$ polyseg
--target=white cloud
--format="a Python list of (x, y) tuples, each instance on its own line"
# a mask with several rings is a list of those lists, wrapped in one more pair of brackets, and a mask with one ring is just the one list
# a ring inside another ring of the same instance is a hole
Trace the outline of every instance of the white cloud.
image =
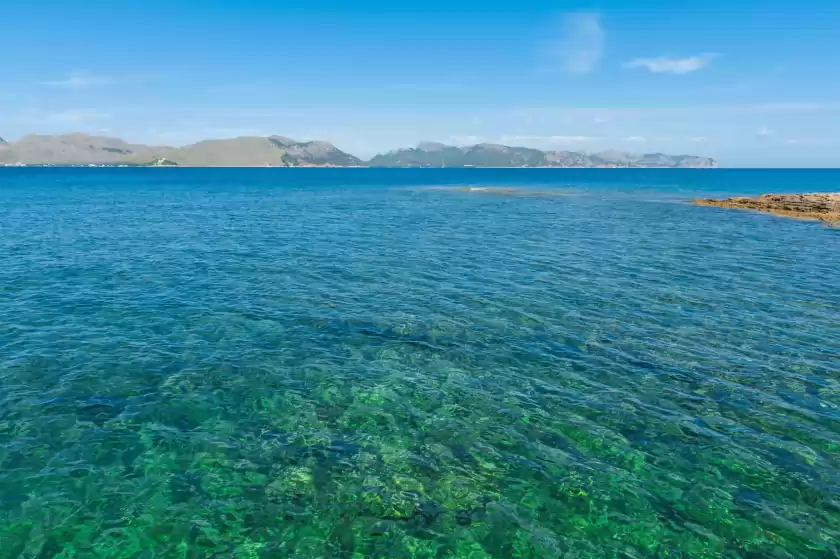
[(484, 143), (490, 143), (507, 145), (512, 146), (540, 146), (544, 147), (553, 146), (581, 144), (600, 140), (601, 138), (592, 136), (572, 135), (507, 135), (491, 137), (468, 135), (450, 136), (444, 143), (457, 146), (469, 146)]
[(603, 55), (605, 39), (605, 33), (601, 25), (599, 14), (587, 12), (570, 13), (564, 17), (562, 27), (562, 38), (548, 44), (548, 52), (560, 65), (563, 70), (572, 73), (589, 73), (596, 69)]
[(107, 118), (110, 115), (91, 109), (72, 109), (63, 111), (51, 113), (44, 115), (46, 121), (57, 123), (80, 123)]
[(755, 134), (762, 137), (766, 137), (771, 136), (775, 134), (775, 131), (771, 129), (766, 126), (762, 126)]
[(25, 123), (34, 125), (53, 124), (59, 125), (76, 124), (90, 122), (108, 118), (111, 115), (94, 109), (82, 108), (80, 109), (70, 109), (58, 111), (47, 111), (36, 109), (28, 109), (19, 114), (18, 119)]
[(252, 127), (207, 127), (201, 130), (201, 136), (204, 138), (211, 138), (216, 139), (227, 138), (248, 137), (255, 136), (262, 137), (271, 135), (271, 133), (260, 128)]
[(807, 102), (710, 105), (694, 105), (650, 107), (616, 106), (612, 107), (602, 106), (553, 106), (516, 107), (509, 110), (509, 116), (527, 123), (538, 123), (544, 126), (562, 124), (567, 126), (585, 122), (593, 122), (594, 118), (607, 119), (612, 123), (649, 117), (669, 118), (696, 117), (718, 118), (719, 117), (734, 118), (740, 115), (752, 114), (757, 115), (773, 115), (781, 113), (816, 113), (834, 111), (840, 111), (840, 102), (833, 100), (822, 102)]
[(537, 143), (556, 144), (567, 144), (584, 143), (600, 139), (599, 138), (587, 136), (568, 136), (554, 135), (550, 136), (528, 135), (517, 135), (513, 136), (503, 136), (501, 139), (502, 143), (521, 142)]
[(69, 89), (84, 89), (96, 86), (112, 85), (115, 81), (114, 77), (92, 75), (85, 72), (72, 72), (64, 78), (59, 80), (42, 82), (43, 85), (54, 87)]
[(689, 140), (696, 143), (708, 143), (709, 141), (710, 140), (706, 137), (702, 136), (698, 136), (694, 137), (690, 137)]
[(741, 106), (740, 108), (751, 110), (757, 112), (808, 112), (840, 109), (840, 103), (836, 102), (825, 102), (823, 103), (775, 103), (748, 105)]
[(150, 73), (124, 74), (115, 76), (97, 75), (82, 71), (75, 71), (68, 74), (61, 79), (41, 82), (41, 85), (58, 88), (79, 90), (102, 86), (106, 86), (122, 84), (127, 84), (150, 81), (159, 78), (160, 74)]
[(671, 58), (667, 57), (647, 58), (636, 59), (626, 63), (624, 67), (631, 68), (645, 68), (654, 73), (665, 73), (679, 75), (690, 73), (707, 67), (715, 57), (720, 56), (713, 53), (707, 53), (699, 55), (683, 58)]
[(602, 116), (596, 116), (598, 115), (592, 117), (592, 124), (597, 125), (602, 125), (610, 123), (610, 119), (606, 117)]
[(626, 142), (637, 143), (643, 143), (647, 142), (647, 138), (640, 136), (629, 136), (631, 137), (627, 137), (623, 140)]
[(465, 135), (461, 136), (450, 136), (446, 143), (451, 144), (456, 146), (471, 145), (482, 143), (486, 141), (484, 137), (473, 135)]

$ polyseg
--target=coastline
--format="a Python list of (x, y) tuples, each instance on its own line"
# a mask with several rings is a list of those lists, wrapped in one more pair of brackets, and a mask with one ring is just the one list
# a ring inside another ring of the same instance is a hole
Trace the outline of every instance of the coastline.
[(714, 170), (725, 169), (721, 167), (678, 167), (656, 166), (419, 166), (351, 165), (319, 165), (315, 164), (303, 165), (167, 165), (145, 164), (71, 164), (51, 164), (0, 164), (0, 168), (130, 168), (134, 169), (141, 168), (206, 168), (257, 169), (262, 168), (269, 169), (296, 169), (305, 168), (322, 169), (326, 168), (337, 169), (410, 169), (414, 170), (423, 169), (495, 169), (499, 170), (514, 169), (542, 169), (546, 170), (573, 169), (577, 170), (584, 169), (603, 170), (607, 169), (624, 170), (636, 169), (679, 170)]
[(819, 221), (831, 224), (840, 224), (840, 193), (813, 193), (809, 194), (767, 194), (755, 197), (734, 197), (722, 200), (714, 199), (696, 199), (691, 202), (699, 206), (713, 207), (760, 212), (790, 218)]

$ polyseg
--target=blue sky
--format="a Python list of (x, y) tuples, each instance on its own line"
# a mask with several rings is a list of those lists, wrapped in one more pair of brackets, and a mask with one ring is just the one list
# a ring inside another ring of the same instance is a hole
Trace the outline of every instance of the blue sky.
[(429, 140), (463, 144), (485, 141), (552, 149), (595, 151), (611, 148), (639, 152), (694, 153), (716, 157), (726, 166), (840, 166), (840, 2), (833, 0), (740, 2), (713, 0), (692, 3), (658, 0), (579, 2), (439, 2), (406, 3), (366, 1), (305, 3), (247, 0), (45, 1), (4, 4), (0, 25), (4, 54), (0, 58), (0, 136), (13, 140), (25, 134), (79, 131), (112, 135), (139, 142), (178, 145), (210, 137), (281, 134), (301, 139), (324, 139), (361, 156)]

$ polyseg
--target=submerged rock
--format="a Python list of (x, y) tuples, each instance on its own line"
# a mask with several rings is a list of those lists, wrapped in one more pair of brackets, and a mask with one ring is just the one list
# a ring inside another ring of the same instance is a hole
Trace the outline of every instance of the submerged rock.
[(695, 205), (758, 211), (786, 217), (818, 220), (833, 224), (840, 224), (840, 193), (816, 193), (814, 194), (791, 194), (787, 195), (769, 194), (756, 197), (735, 197), (724, 200), (706, 199), (698, 199), (693, 201)]

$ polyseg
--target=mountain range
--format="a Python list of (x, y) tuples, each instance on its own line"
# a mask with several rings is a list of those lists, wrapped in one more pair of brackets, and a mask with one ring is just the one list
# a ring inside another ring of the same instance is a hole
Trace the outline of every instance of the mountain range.
[(567, 151), (549, 151), (484, 143), (472, 146), (458, 147), (435, 143), (422, 143), (416, 147), (401, 149), (378, 155), (367, 162), (345, 152), (326, 142), (317, 141), (303, 142), (279, 136), (206, 140), (183, 147), (153, 146), (128, 143), (121, 139), (76, 133), (56, 136), (30, 134), (15, 142), (7, 142), (0, 138), (0, 165), (97, 165), (217, 167), (444, 167), (574, 167), (581, 168), (604, 167), (707, 168), (718, 167), (714, 159), (689, 155), (639, 154), (612, 151), (590, 154)]
[(480, 144), (462, 147), (449, 146), (438, 143), (423, 143), (414, 148), (401, 149), (376, 156), (368, 162), (368, 166), (391, 167), (574, 167), (578, 168), (613, 167), (703, 168), (717, 168), (717, 163), (714, 159), (687, 155), (667, 155), (659, 153), (641, 155), (615, 151), (607, 151), (595, 154), (590, 154), (568, 151), (543, 151), (531, 148), (513, 147), (495, 144)]

